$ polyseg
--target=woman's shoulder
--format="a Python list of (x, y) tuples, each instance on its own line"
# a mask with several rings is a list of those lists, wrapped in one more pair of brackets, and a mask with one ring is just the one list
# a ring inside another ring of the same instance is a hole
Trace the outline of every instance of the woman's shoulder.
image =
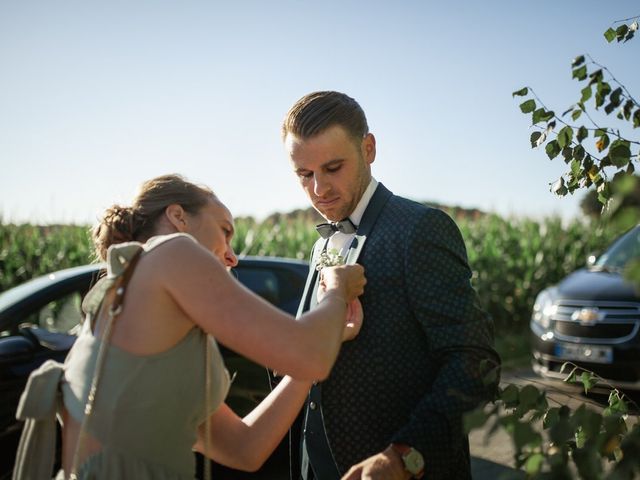
[(178, 243), (193, 244), (198, 244), (197, 240), (191, 235), (187, 233), (177, 232), (175, 233), (155, 236), (150, 238), (143, 246), (144, 250), (148, 252), (159, 246), (171, 241), (178, 241)]

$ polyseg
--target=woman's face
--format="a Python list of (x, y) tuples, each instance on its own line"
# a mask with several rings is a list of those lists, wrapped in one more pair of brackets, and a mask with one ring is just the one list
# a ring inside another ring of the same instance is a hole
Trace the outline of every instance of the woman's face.
[(237, 258), (231, 246), (231, 242), (234, 232), (233, 218), (226, 206), (216, 199), (214, 199), (203, 207), (196, 215), (187, 214), (189, 221), (186, 232), (192, 235), (202, 245), (211, 252), (229, 269), (237, 265)]

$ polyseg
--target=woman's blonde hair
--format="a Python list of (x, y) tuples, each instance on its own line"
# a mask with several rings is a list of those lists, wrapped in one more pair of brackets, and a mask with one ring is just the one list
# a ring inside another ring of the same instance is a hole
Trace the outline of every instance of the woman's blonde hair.
[(196, 214), (208, 203), (215, 199), (213, 191), (207, 187), (189, 182), (183, 177), (177, 174), (170, 174), (154, 178), (143, 183), (137, 196), (131, 206), (114, 205), (106, 210), (101, 221), (92, 231), (92, 236), (96, 257), (104, 261), (106, 257), (107, 250), (111, 245), (129, 241), (137, 241), (144, 242), (154, 234), (156, 223), (169, 205), (178, 204), (187, 212), (191, 214)]

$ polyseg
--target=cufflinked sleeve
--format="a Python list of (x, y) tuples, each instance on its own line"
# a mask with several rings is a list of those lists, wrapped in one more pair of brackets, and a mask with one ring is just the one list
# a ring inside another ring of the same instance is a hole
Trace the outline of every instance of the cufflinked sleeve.
[(415, 223), (408, 234), (404, 252), (407, 293), (412, 312), (425, 334), (430, 360), (439, 366), (434, 382), (413, 410), (409, 420), (394, 436), (392, 441), (411, 445), (423, 454), (425, 461), (425, 476), (431, 480), (449, 478), (449, 470), (456, 467), (452, 464), (460, 461), (460, 450), (468, 448), (462, 422), (463, 413), (494, 397), (498, 381), (500, 360), (493, 348), (493, 324), (488, 315), (479, 307), (476, 294), (471, 285), (471, 271), (468, 264), (466, 250), (460, 231), (452, 219), (441, 210), (427, 209)]

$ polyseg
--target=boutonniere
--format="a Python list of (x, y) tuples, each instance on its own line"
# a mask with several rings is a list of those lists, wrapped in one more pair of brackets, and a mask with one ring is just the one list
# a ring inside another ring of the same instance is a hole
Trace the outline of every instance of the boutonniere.
[(330, 249), (322, 252), (319, 257), (316, 263), (316, 270), (319, 271), (326, 267), (329, 267), (343, 265), (345, 264), (345, 260), (343, 256), (335, 249)]

